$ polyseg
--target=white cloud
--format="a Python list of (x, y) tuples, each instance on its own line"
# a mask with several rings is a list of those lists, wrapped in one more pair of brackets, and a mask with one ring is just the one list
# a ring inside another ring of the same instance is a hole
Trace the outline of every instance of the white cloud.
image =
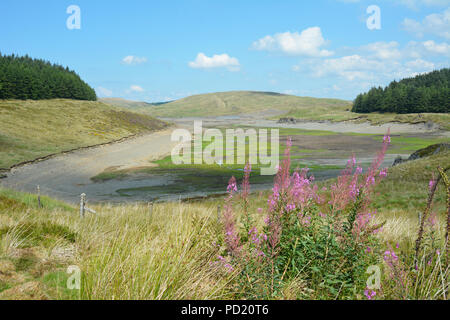
[(143, 92), (145, 91), (141, 86), (137, 85), (131, 85), (129, 91), (134, 92)]
[(426, 70), (430, 71), (434, 69), (435, 69), (435, 67), (434, 63), (430, 62), (421, 59), (417, 59), (415, 60), (406, 62), (405, 65), (408, 68), (412, 70), (418, 71), (419, 70)]
[(231, 71), (238, 71), (240, 67), (239, 62), (237, 58), (231, 57), (227, 54), (214, 55), (211, 57), (206, 56), (204, 53), (198, 53), (196, 59), (188, 64), (192, 68), (206, 69), (215, 68), (220, 68), (225, 67)]
[(444, 42), (439, 44), (440, 43), (436, 43), (432, 40), (430, 40), (423, 42), (423, 44), (424, 48), (429, 51), (436, 54), (449, 55), (450, 55), (450, 45)]
[(290, 55), (297, 55), (315, 57), (327, 57), (333, 55), (333, 52), (321, 48), (327, 44), (327, 42), (323, 37), (320, 27), (312, 27), (302, 31), (300, 34), (298, 32), (290, 33), (292, 32), (278, 33), (272, 36), (268, 35), (256, 41), (252, 45), (253, 49), (264, 51), (281, 52)]
[(439, 43), (432, 40), (422, 42), (418, 42), (412, 41), (408, 43), (404, 50), (404, 56), (408, 58), (418, 59), (424, 57), (428, 57), (432, 55), (443, 56), (450, 56), (450, 45), (445, 42)]
[(394, 59), (396, 60), (401, 58), (403, 56), (398, 48), (398, 43), (394, 41), (390, 41), (392, 42), (378, 42), (372, 43), (362, 47), (362, 49), (370, 52), (372, 57), (378, 58), (383, 60), (388, 59)]
[(129, 65), (134, 65), (143, 63), (147, 62), (147, 58), (143, 57), (138, 57), (130, 55), (125, 57), (122, 60), (123, 63)]
[(412, 19), (406, 18), (402, 23), (405, 30), (409, 32), (413, 33), (420, 38), (427, 34), (438, 36), (446, 39), (450, 39), (450, 8), (447, 8), (444, 12), (440, 13), (431, 14), (427, 16), (420, 22)]
[(344, 79), (348, 81), (366, 81), (374, 83), (379, 83), (387, 80), (400, 79), (431, 71), (437, 67), (434, 63), (421, 59), (417, 59), (409, 61), (403, 62), (392, 60), (383, 60), (356, 55), (346, 56), (334, 59), (327, 59), (323, 61), (309, 63), (313, 75), (317, 77), (332, 76), (336, 76)]
[(382, 63), (376, 60), (371, 60), (363, 57), (359, 55), (355, 54), (355, 55), (340, 57), (342, 58), (331, 59), (327, 59), (317, 64), (315, 63), (316, 67), (314, 67), (314, 76), (321, 77), (326, 75), (333, 74), (351, 81), (358, 79), (367, 79), (371, 78), (370, 74), (366, 71), (381, 69), (383, 65)]
[(100, 86), (95, 89), (95, 90), (98, 95), (104, 97), (108, 97), (112, 96), (112, 91), (103, 87)]

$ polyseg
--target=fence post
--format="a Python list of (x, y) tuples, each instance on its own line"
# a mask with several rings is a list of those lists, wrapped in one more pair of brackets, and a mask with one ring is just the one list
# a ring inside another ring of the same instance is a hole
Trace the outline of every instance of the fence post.
[(80, 217), (83, 218), (84, 218), (85, 214), (85, 206), (86, 194), (84, 193), (82, 193), (80, 197)]
[(151, 218), (153, 214), (153, 202), (149, 202), (149, 212)]
[(38, 204), (38, 208), (42, 208), (40, 196), (40, 187), (41, 186), (37, 185), (37, 196)]

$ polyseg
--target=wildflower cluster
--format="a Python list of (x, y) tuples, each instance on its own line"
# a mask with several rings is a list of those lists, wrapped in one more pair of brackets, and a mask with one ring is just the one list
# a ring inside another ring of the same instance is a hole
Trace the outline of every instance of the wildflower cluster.
[[(226, 257), (226, 263), (240, 270), (238, 291), (246, 297), (257, 298), (272, 298), (277, 296), (284, 285), (301, 274), (309, 282), (310, 286), (319, 288), (313, 298), (344, 296), (358, 287), (362, 293), (366, 284), (358, 279), (357, 274), (363, 274), (367, 265), (374, 262), (374, 255), (367, 252), (367, 248), (374, 247), (373, 234), (378, 230), (372, 226), (372, 220), (377, 211), (369, 210), (370, 194), (374, 186), (388, 174), (386, 169), (380, 169), (390, 139), (388, 134), (384, 139), (383, 148), (364, 176), (362, 167), (357, 166), (355, 156), (350, 159), (345, 170), (329, 190), (325, 187), (320, 189), (307, 168), (291, 170), (290, 150), (293, 143), (288, 139), (283, 161), (274, 180), (274, 185), (268, 197), (266, 210), (259, 208), (251, 213), (249, 176), (251, 171), (251, 166), (246, 164), (240, 197), (242, 203), (243, 213), (240, 224), (233, 210), (234, 195), (237, 191), (236, 179), (231, 178), (227, 187), (228, 195), (225, 201), (223, 219), (225, 237)], [(262, 228), (256, 224), (259, 217), (263, 222)]]

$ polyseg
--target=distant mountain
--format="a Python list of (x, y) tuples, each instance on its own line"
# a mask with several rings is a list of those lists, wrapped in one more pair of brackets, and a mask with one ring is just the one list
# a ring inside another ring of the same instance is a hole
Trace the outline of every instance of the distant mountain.
[(86, 83), (73, 71), (66, 67), (48, 62), (44, 60), (31, 58), (27, 55), (22, 57), (14, 55), (2, 55), (0, 52), (0, 99), (39, 100), (61, 98), (79, 100), (91, 100), (95, 101), (97, 99), (95, 91)]
[(169, 102), (162, 102), (150, 103), (146, 102), (138, 101), (127, 100), (122, 98), (101, 98), (98, 100), (104, 103), (116, 106), (131, 109), (133, 109), (137, 111), (148, 111), (147, 108), (157, 106), (168, 103)]
[(327, 109), (339, 108), (339, 110), (347, 109), (351, 109), (351, 102), (337, 99), (325, 99), (295, 96), (271, 92), (236, 91), (195, 95), (161, 105), (152, 107), (150, 112), (151, 116), (172, 118), (210, 116), (235, 115), (268, 111), (281, 111), (281, 113), (286, 113), (292, 111), (318, 109), (322, 108)]
[(450, 113), (450, 69), (447, 68), (410, 78), (404, 79), (398, 82), (394, 81), (384, 88), (373, 88), (366, 93), (358, 95), (354, 102), (352, 111), (359, 113), (380, 112), (382, 113), (387, 112), (404, 114), (407, 113)]

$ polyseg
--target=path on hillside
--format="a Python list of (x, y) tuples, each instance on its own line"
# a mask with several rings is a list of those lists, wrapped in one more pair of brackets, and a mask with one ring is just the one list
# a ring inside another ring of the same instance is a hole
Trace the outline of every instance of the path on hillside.
[(170, 140), (173, 127), (165, 130), (140, 136), (115, 143), (75, 151), (55, 156), (49, 159), (13, 168), (4, 179), (0, 179), (0, 186), (31, 192), (36, 192), (36, 186), (40, 185), (42, 193), (74, 203), (78, 201), (80, 194), (84, 192), (92, 199), (96, 200), (107, 199), (117, 188), (117, 184), (111, 183), (92, 183), (90, 178), (102, 172), (106, 169), (114, 167), (122, 169), (149, 165), (149, 161), (168, 155), (177, 143)]

